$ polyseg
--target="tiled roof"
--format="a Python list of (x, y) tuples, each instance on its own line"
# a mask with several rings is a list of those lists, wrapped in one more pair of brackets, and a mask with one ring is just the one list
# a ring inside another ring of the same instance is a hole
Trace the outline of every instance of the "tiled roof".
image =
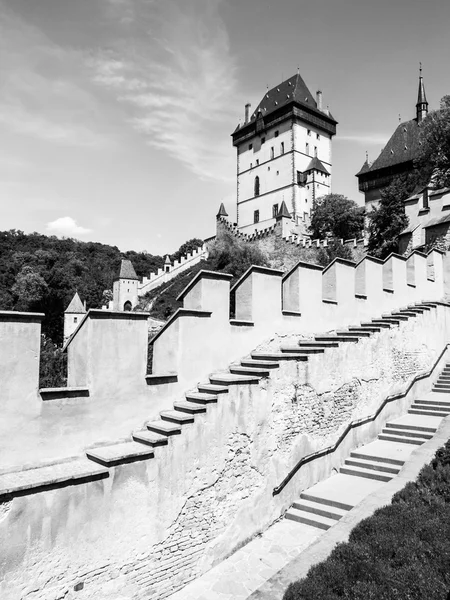
[[(420, 127), (415, 119), (399, 124), (395, 131), (378, 157), (370, 167), (364, 171), (364, 173), (371, 172), (395, 165), (407, 162), (412, 161), (418, 157), (420, 149), (419, 139), (420, 133)], [(362, 175), (361, 170), (357, 175)]]
[(292, 218), (290, 213), (286, 205), (284, 199), (277, 214), (277, 218), (279, 217), (283, 217)]
[(251, 120), (255, 119), (259, 111), (265, 116), (277, 109), (294, 101), (302, 105), (307, 106), (315, 112), (322, 116), (325, 115), (334, 120), (330, 113), (320, 111), (317, 107), (316, 101), (307, 87), (300, 74), (296, 74), (270, 90), (268, 90), (252, 115)]
[(329, 173), (321, 161), (316, 157), (314, 157), (310, 162), (307, 168), (306, 167), (306, 171), (309, 171), (316, 170), (323, 173), (327, 175), (329, 175)]
[(81, 314), (85, 314), (87, 312), (86, 311), (82, 302), (78, 294), (78, 292), (76, 292), (73, 297), (71, 301), (65, 311), (65, 313)]
[(370, 169), (370, 165), (367, 159), (366, 160), (360, 170), (356, 175), (357, 177), (369, 171)]
[(224, 217), (228, 216), (228, 213), (226, 211), (225, 207), (223, 203), (222, 202), (219, 208), (219, 211), (216, 216), (219, 217)]
[(138, 280), (139, 278), (137, 276), (133, 266), (130, 260), (122, 259), (121, 264), (119, 278), (122, 279), (133, 279)]

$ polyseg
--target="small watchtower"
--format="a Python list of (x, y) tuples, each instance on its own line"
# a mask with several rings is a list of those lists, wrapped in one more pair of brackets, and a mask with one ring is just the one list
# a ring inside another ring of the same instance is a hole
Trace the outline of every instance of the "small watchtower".
[(86, 308), (83, 304), (77, 291), (74, 295), (64, 313), (64, 343), (70, 337), (78, 326), (86, 312)]
[(138, 299), (138, 289), (139, 279), (130, 260), (122, 259), (120, 270), (118, 277), (116, 277), (113, 283), (113, 310), (118, 311), (130, 311), (137, 305)]

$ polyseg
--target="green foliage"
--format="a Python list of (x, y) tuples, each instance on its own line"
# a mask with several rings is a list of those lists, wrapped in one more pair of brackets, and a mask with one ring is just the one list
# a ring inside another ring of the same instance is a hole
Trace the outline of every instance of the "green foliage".
[(383, 259), (393, 252), (398, 252), (399, 234), (407, 227), (409, 220), (405, 213), (404, 206), (404, 200), (410, 196), (416, 185), (418, 180), (418, 172), (410, 174), (398, 176), (386, 187), (381, 192), (381, 199), (378, 207), (373, 209), (368, 213), (369, 225), (369, 234), (368, 253), (373, 256)]
[(91, 242), (87, 243), (72, 239), (59, 239), (54, 236), (49, 237), (37, 233), (25, 234), (21, 231), (13, 230), (0, 233), (0, 309), (44, 312), (43, 332), (55, 342), (61, 345), (63, 336), (63, 313), (77, 289), (90, 308), (101, 308), (104, 290), (112, 287), (113, 278), (117, 274), (121, 258), (131, 259), (139, 276), (148, 275), (150, 271), (155, 271), (163, 265), (163, 258), (145, 253), (129, 252), (121, 253), (117, 247)]
[(211, 270), (224, 272), (233, 275), (232, 284), (252, 265), (267, 266), (269, 265), (268, 259), (259, 248), (251, 243), (236, 238), (229, 233), (225, 233), (212, 244), (209, 252), (208, 265)]
[(284, 595), (284, 600), (337, 600), (343, 598), (350, 600), (423, 600), (441, 600), (446, 598), (450, 587), (450, 571), (448, 567), (450, 558), (450, 441), (437, 451), (433, 461), (422, 469), (416, 481), (408, 484), (394, 496), (390, 506), (377, 510), (374, 515), (358, 524), (350, 534), (348, 543), (338, 544), (327, 560), (313, 567), (304, 580), (291, 584)]
[(203, 245), (203, 240), (197, 238), (193, 238), (182, 244), (176, 252), (170, 256), (171, 261), (173, 262), (186, 255), (192, 252)]
[(439, 111), (431, 111), (421, 124), (421, 152), (416, 164), (419, 170), (427, 181), (432, 173), (434, 186), (441, 187), (450, 186), (450, 96), (448, 95), (442, 98)]
[(351, 248), (348, 246), (341, 244), (340, 241), (332, 239), (334, 240), (330, 240), (326, 248), (321, 247), (317, 252), (316, 257), (317, 264), (325, 267), (329, 264), (336, 258), (342, 258), (353, 262), (353, 256)]
[(67, 355), (63, 352), (61, 347), (59, 347), (50, 339), (43, 334), (41, 338), (39, 373), (39, 388), (58, 387), (65, 387), (67, 384)]
[(329, 236), (345, 240), (361, 236), (364, 225), (364, 209), (360, 207), (353, 201), (340, 194), (329, 194), (317, 200), (313, 207), (311, 214), (310, 232), (314, 239), (324, 239)]

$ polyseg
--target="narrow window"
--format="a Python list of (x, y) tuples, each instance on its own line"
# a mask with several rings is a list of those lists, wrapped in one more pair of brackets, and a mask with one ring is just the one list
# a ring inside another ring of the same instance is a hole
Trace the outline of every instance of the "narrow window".
[(309, 155), (309, 143), (306, 143), (306, 154)]
[(248, 149), (251, 150), (253, 149), (253, 144), (249, 144), (249, 145)]
[(74, 317), (74, 324), (76, 324), (78, 320), (78, 318), (76, 317)]
[(316, 136), (317, 140), (320, 140), (320, 136), (318, 133)]
[(254, 213), (254, 222), (255, 224), (259, 222), (259, 210), (255, 210)]
[(279, 131), (277, 131), (279, 130), (275, 131), (274, 136), (275, 138), (279, 136)]
[[(260, 181), (258, 176), (255, 177), (254, 186), (254, 196), (259, 196), (260, 192)], [(258, 213), (259, 215), (259, 212)]]
[(307, 135), (311, 136), (309, 135), (311, 135), (311, 131), (309, 128), (307, 131)]
[(274, 147), (271, 147), (271, 159), (275, 158), (274, 157)]
[(277, 217), (278, 213), (278, 204), (274, 204), (272, 208), (272, 217), (275, 218)]
[(256, 164), (258, 167), (259, 163), (259, 159), (256, 159)]
[(263, 145), (264, 144), (266, 140), (264, 136), (262, 139), (261, 137), (261, 145)]
[(284, 142), (281, 142), (281, 144), (280, 151), (283, 156), (285, 150), (284, 146)]
[(253, 165), (254, 164), (250, 163), (250, 169), (252, 169)]
[(317, 157), (318, 155), (317, 145), (316, 147), (315, 145), (314, 150), (314, 156)]

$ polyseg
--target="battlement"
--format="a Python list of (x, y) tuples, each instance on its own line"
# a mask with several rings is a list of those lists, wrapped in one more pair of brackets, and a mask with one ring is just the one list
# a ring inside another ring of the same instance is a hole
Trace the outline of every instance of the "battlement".
[(202, 260), (206, 260), (208, 256), (208, 252), (206, 244), (205, 244), (177, 260), (173, 264), (158, 269), (156, 273), (150, 273), (150, 277), (144, 277), (138, 286), (138, 295), (141, 296), (161, 285), (169, 281), (183, 272), (196, 265)]

